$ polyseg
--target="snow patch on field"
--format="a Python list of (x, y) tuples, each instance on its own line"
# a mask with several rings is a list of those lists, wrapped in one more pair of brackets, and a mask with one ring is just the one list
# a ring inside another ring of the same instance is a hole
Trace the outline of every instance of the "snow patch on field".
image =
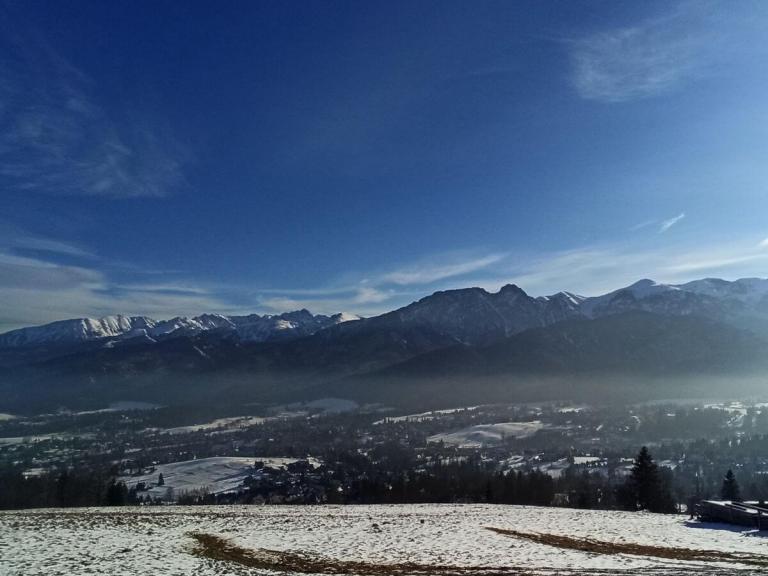
[(471, 406), (467, 407), (463, 407), (439, 410), (435, 410), (421, 413), (389, 417), (374, 422), (374, 425), (379, 425), (385, 423), (393, 423), (410, 421), (419, 422), (433, 420), (443, 415), (453, 414), (464, 411), (471, 411), (476, 410), (480, 406)]
[(487, 527), (527, 532), (557, 534), (606, 542), (757, 554), (766, 554), (766, 540), (751, 532), (715, 525), (688, 524), (682, 516), (494, 505), (402, 505), (394, 506), (273, 506), (177, 507), (51, 510), (0, 512), (0, 574), (32, 576), (56, 574), (129, 574), (133, 576), (265, 574), (224, 561), (211, 561), (192, 554), (194, 543), (190, 532), (216, 535), (248, 550), (267, 549), (335, 560), (356, 561), (377, 565), (409, 562), (432, 566), (509, 567), (508, 574), (622, 574), (687, 575), (693, 571), (703, 574), (758, 574), (761, 570), (733, 563), (708, 564), (640, 556), (598, 554), (556, 547), (492, 532)]
[(238, 417), (221, 418), (205, 423), (162, 429), (158, 432), (172, 434), (180, 434), (205, 431), (233, 431), (258, 425), (264, 423), (267, 419), (262, 417), (250, 416)]
[(602, 458), (593, 456), (575, 456), (573, 459), (573, 463), (577, 465), (583, 465), (596, 464), (602, 461)]
[(509, 422), (493, 424), (484, 424), (472, 426), (458, 431), (433, 435), (428, 438), (427, 442), (442, 442), (447, 445), (463, 447), (479, 447), (489, 444), (498, 444), (505, 438), (522, 438), (529, 437), (546, 427), (540, 420), (531, 422)]
[[(288, 464), (296, 462), (296, 459), (288, 458), (224, 457), (213, 457), (158, 465), (151, 473), (134, 476), (124, 476), (119, 478), (130, 488), (142, 482), (150, 489), (140, 493), (155, 498), (171, 500), (185, 492), (204, 489), (213, 494), (218, 494), (236, 491), (243, 483), (246, 478), (256, 472), (254, 465), (256, 461), (262, 462), (266, 468), (282, 469)], [(165, 483), (161, 486), (156, 485), (161, 473)]]
[(48, 433), (50, 434), (33, 435), (17, 437), (4, 437), (0, 438), (0, 446), (8, 446), (26, 444), (33, 444), (55, 440), (60, 441), (67, 441), (75, 439), (88, 439), (96, 437), (91, 433), (74, 434), (64, 433)]

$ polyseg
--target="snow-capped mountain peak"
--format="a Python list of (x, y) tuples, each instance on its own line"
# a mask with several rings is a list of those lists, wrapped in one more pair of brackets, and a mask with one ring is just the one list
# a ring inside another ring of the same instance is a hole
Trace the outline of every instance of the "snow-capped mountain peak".
[(350, 315), (338, 315), (332, 316), (314, 315), (305, 309), (278, 315), (225, 316), (218, 314), (205, 314), (194, 317), (177, 317), (159, 321), (148, 317), (116, 315), (99, 318), (82, 318), (58, 321), (44, 325), (18, 329), (0, 335), (0, 347), (14, 347), (48, 345), (63, 345), (102, 340), (112, 341), (140, 337), (152, 340), (216, 330), (237, 335), (240, 339), (248, 341), (264, 341), (272, 339), (306, 336), (324, 328), (346, 321), (359, 319)]
[(230, 334), (244, 341), (260, 342), (304, 337), (339, 324), (355, 321), (365, 322), (367, 326), (399, 326), (404, 324), (423, 327), (466, 344), (483, 344), (532, 328), (547, 326), (571, 318), (595, 318), (631, 311), (643, 311), (675, 316), (694, 315), (722, 318), (768, 318), (768, 279), (746, 278), (734, 281), (706, 278), (681, 284), (667, 284), (645, 279), (600, 296), (586, 297), (563, 291), (547, 296), (533, 297), (514, 284), (504, 285), (496, 294), (475, 288), (440, 291), (390, 313), (364, 320), (350, 314), (314, 315), (305, 309), (273, 315), (226, 316), (219, 314), (205, 314), (193, 317), (178, 317), (158, 321), (148, 317), (116, 315), (96, 319), (84, 318), (54, 322), (48, 325), (19, 329), (0, 335), (0, 348), (85, 342), (99, 340), (114, 341), (139, 337), (155, 340), (214, 331), (226, 336)]
[(642, 279), (621, 290), (630, 292), (635, 298), (640, 299), (661, 294), (666, 292), (678, 290), (680, 289), (676, 286), (659, 283), (649, 279)]
[(339, 324), (342, 323), (360, 320), (363, 318), (357, 315), (345, 312), (341, 312), (333, 315), (331, 317), (334, 322)]
[(730, 281), (714, 278), (705, 278), (705, 279), (693, 281), (679, 285), (679, 288), (690, 292), (715, 298), (729, 298), (743, 302), (756, 303), (764, 299), (768, 294), (768, 280), (759, 278), (744, 278), (734, 281)]

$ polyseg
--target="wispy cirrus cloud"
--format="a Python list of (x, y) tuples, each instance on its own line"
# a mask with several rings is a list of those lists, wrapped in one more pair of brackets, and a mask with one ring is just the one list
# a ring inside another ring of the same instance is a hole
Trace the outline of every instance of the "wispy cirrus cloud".
[(630, 231), (634, 232), (649, 228), (656, 228), (657, 232), (661, 234), (667, 231), (686, 217), (685, 213), (677, 214), (679, 215), (664, 219), (655, 219), (644, 221), (631, 227)]
[(118, 281), (114, 277), (126, 275), (121, 266), (115, 267), (84, 246), (59, 239), (35, 235), (16, 228), (2, 227), (0, 234), (0, 332), (23, 326), (46, 323), (67, 318), (90, 316), (95, 317), (114, 314), (145, 315), (164, 317), (194, 314), (209, 311), (228, 313), (243, 311), (212, 288), (192, 279), (179, 278), (177, 274), (145, 274), (135, 270), (130, 274), (134, 279), (129, 282)]
[[(748, 238), (738, 242), (689, 245), (648, 244), (583, 246), (561, 251), (501, 257), (497, 254), (452, 256), (454, 261), (444, 254), (374, 273), (369, 270), (350, 271), (337, 283), (319, 287), (251, 290), (243, 286), (235, 287), (210, 284), (178, 274), (148, 274), (141, 278), (132, 273), (132, 281), (116, 281), (109, 265), (84, 248), (83, 257), (63, 251), (42, 251), (30, 255), (0, 241), (0, 331), (24, 325), (37, 324), (70, 317), (99, 316), (118, 313), (153, 316), (159, 318), (213, 312), (229, 314), (276, 313), (303, 308), (319, 313), (349, 312), (365, 316), (374, 315), (400, 307), (438, 290), (479, 286), (495, 292), (504, 284), (515, 283), (532, 295), (544, 295), (563, 290), (589, 295), (605, 293), (647, 277), (663, 282), (677, 283), (707, 276), (729, 277), (764, 276), (768, 259), (768, 242)], [(59, 246), (57, 239), (30, 237), (30, 244)], [(418, 277), (408, 276), (420, 266), (428, 273)], [(394, 280), (414, 282), (410, 285), (399, 284)]]
[(96, 254), (78, 242), (45, 236), (32, 233), (0, 218), (0, 249), (18, 256), (53, 255), (78, 259), (96, 259)]
[(678, 215), (662, 221), (659, 227), (659, 233), (663, 233), (667, 231), (686, 217), (685, 213), (680, 213)]
[(506, 255), (502, 253), (480, 254), (476, 252), (465, 251), (436, 254), (412, 263), (405, 263), (392, 269), (375, 272), (363, 271), (348, 274), (340, 283), (331, 285), (326, 288), (294, 289), (280, 289), (270, 288), (258, 291), (255, 295), (260, 305), (271, 311), (282, 311), (299, 308), (304, 308), (323, 313), (350, 312), (364, 316), (378, 314), (404, 304), (448, 280), (471, 282), (472, 274), (495, 266), (503, 261)]
[(124, 108), (108, 108), (100, 101), (97, 84), (83, 72), (62, 57), (40, 37), (4, 29), (0, 43), (0, 182), (9, 190), (55, 194), (117, 197), (164, 196), (184, 182), (182, 167), (189, 154), (158, 118)]
[(712, 46), (717, 30), (717, 25), (709, 20), (705, 3), (682, 3), (674, 6), (664, 15), (627, 26), (598, 32), (568, 43), (572, 62), (572, 81), (577, 92), (584, 99), (610, 103), (617, 103), (653, 97), (673, 91), (687, 82), (707, 74), (714, 53)]
[(364, 286), (350, 287), (341, 290), (333, 289), (324, 295), (320, 290), (313, 296), (302, 297), (290, 296), (277, 296), (261, 299), (258, 304), (267, 311), (277, 313), (305, 308), (315, 313), (334, 314), (340, 312), (350, 312), (363, 316), (375, 315), (387, 310), (387, 304), (398, 298), (399, 294), (394, 291)]
[(428, 284), (449, 278), (466, 275), (489, 267), (501, 261), (506, 255), (501, 253), (467, 258), (450, 262), (440, 262), (438, 256), (436, 262), (423, 262), (419, 265), (409, 266), (383, 274), (376, 280), (383, 283), (392, 283), (402, 285), (411, 285)]
[(3, 304), (0, 314), (0, 332), (23, 326), (41, 324), (66, 318), (87, 317), (97, 317), (114, 314), (145, 315), (162, 318), (206, 312), (236, 313), (246, 311), (223, 299), (212, 290), (193, 286), (179, 286), (175, 284), (147, 286), (115, 283), (108, 274), (97, 268), (59, 263), (41, 258), (19, 257), (0, 250), (0, 300)]
[(735, 242), (690, 246), (588, 246), (557, 252), (546, 253), (515, 264), (508, 274), (479, 279), (475, 283), (491, 291), (506, 283), (515, 283), (532, 295), (546, 295), (562, 290), (567, 290), (589, 296), (602, 294), (630, 284), (642, 278), (651, 278), (660, 282), (680, 283), (708, 276), (714, 276), (732, 279), (743, 277), (765, 277), (768, 263), (768, 251), (755, 245), (754, 240), (744, 239)]

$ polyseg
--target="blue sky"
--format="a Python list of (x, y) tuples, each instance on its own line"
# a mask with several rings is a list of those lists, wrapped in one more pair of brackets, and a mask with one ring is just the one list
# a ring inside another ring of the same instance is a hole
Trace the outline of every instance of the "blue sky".
[(761, 2), (177, 2), (0, 1), (0, 329), (70, 317), (126, 313), (163, 317), (204, 312), (278, 312), (307, 306), (313, 312), (347, 311), (367, 315), (389, 310), (439, 289), (477, 285), (493, 290), (511, 281), (535, 296), (565, 289), (591, 295), (646, 277), (672, 282), (702, 277), (766, 276), (768, 261), (768, 45), (764, 40), (768, 6)]

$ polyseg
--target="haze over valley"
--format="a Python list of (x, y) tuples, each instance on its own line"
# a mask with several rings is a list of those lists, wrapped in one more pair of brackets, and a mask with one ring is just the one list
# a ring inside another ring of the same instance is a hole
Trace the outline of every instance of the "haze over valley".
[(315, 315), (306, 310), (273, 315), (226, 316), (214, 314), (159, 320), (143, 317), (112, 316), (99, 319), (72, 319), (0, 334), (0, 360), (3, 366), (1, 411), (98, 410), (120, 400), (190, 406), (308, 401), (331, 396), (363, 403), (375, 402), (416, 409), (442, 408), (474, 402), (549, 400), (585, 400), (599, 391), (605, 400), (648, 400), (722, 395), (722, 387), (746, 396), (760, 392), (767, 361), (764, 353), (768, 336), (768, 280), (754, 279), (731, 281), (710, 278), (671, 286), (646, 279), (597, 297), (587, 298), (563, 291), (546, 297), (532, 297), (515, 285), (505, 285), (497, 293), (474, 288), (438, 292), (392, 312), (364, 319), (349, 314)]

